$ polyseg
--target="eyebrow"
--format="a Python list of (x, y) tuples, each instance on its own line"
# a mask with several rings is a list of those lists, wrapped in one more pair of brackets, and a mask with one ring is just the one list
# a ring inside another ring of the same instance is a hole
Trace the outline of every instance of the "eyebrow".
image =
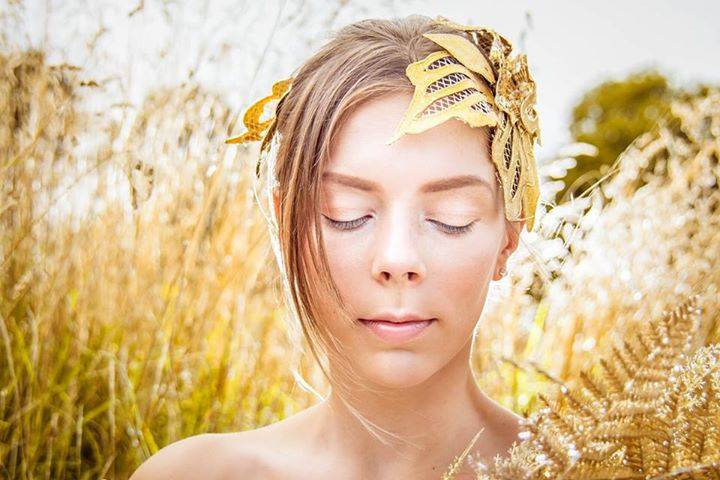
[[(457, 176), (449, 177), (429, 182), (423, 185), (420, 190), (421, 193), (433, 193), (471, 186), (483, 186), (490, 190), (494, 194), (494, 189), (488, 181), (481, 177), (474, 175), (467, 174)], [(323, 172), (323, 179), (363, 191), (375, 193), (380, 191), (379, 185), (371, 181), (359, 177), (343, 174), (336, 172)]]

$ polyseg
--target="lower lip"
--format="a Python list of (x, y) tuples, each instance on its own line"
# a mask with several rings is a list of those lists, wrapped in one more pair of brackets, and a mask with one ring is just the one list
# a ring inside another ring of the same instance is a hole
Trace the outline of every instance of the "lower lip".
[(382, 340), (388, 343), (401, 343), (409, 341), (421, 335), (436, 319), (417, 321), (398, 323), (394, 323), (387, 321), (375, 321), (360, 319), (361, 323), (369, 329)]

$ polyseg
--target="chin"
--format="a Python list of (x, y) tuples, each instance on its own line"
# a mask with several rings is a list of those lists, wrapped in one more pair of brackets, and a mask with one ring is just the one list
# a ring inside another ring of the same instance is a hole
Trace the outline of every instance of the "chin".
[(372, 361), (367, 361), (362, 364), (364, 376), (371, 382), (376, 385), (387, 388), (409, 388), (421, 384), (433, 375), (438, 369), (429, 362), (427, 356), (417, 352), (395, 350), (371, 353)]

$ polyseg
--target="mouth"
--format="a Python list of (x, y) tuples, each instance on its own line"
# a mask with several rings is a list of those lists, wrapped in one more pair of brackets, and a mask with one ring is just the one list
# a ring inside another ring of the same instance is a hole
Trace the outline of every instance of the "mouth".
[(436, 317), (431, 319), (396, 322), (385, 320), (377, 320), (359, 319), (361, 323), (384, 342), (392, 344), (404, 343), (417, 338), (422, 334), (426, 332), (431, 325), (437, 321)]

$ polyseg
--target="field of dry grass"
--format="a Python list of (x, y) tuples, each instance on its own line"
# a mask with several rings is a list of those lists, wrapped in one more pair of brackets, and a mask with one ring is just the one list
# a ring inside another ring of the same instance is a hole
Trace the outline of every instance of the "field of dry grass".
[[(222, 143), (240, 127), (223, 101), (192, 82), (152, 92), (135, 111), (117, 107), (101, 116), (85, 109), (84, 98), (98, 88), (86, 71), (68, 65), (50, 66), (41, 52), (23, 51), (0, 55), (0, 342), (0, 478), (126, 478), (145, 458), (167, 443), (198, 433), (247, 429), (272, 423), (312, 404), (317, 399), (297, 384), (294, 370), (322, 393), (326, 387), (308, 356), (293, 348), (285, 334), (285, 311), (264, 221), (251, 189), (254, 164), (252, 153)], [(703, 294), (705, 343), (719, 342), (720, 214), (718, 207), (720, 113), (706, 101), (707, 117), (683, 116), (682, 105), (666, 129), (643, 136), (627, 150), (610, 176), (592, 194), (566, 205), (552, 206), (552, 188), (544, 192), (545, 211), (540, 231), (527, 237), (511, 264), (509, 277), (495, 290), (479, 327), (473, 361), (479, 383), (490, 395), (519, 413), (533, 410), (536, 397), (554, 378), (570, 381), (620, 335), (695, 291)], [(549, 187), (562, 157), (540, 171)]]

